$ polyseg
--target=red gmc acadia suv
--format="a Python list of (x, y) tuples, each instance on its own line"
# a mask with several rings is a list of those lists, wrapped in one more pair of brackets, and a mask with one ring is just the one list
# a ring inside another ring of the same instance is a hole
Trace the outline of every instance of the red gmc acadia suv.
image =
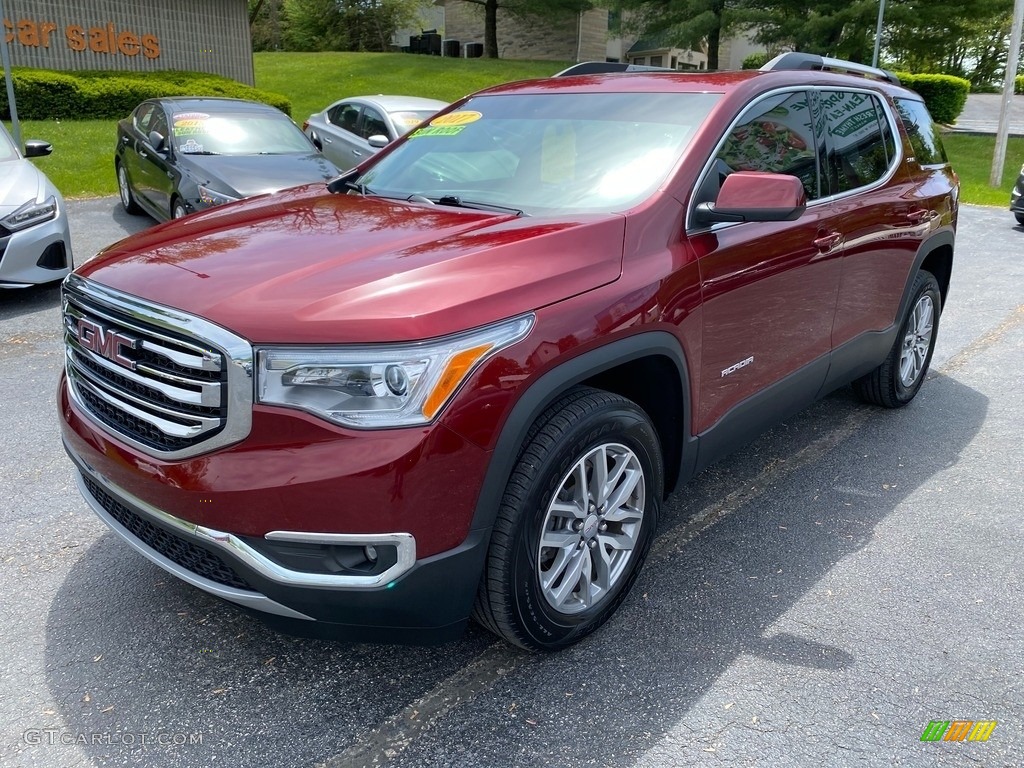
[(625, 598), (647, 554), (665, 495), (759, 431), (846, 383), (869, 402), (891, 408), (908, 404), (924, 381), (952, 269), (959, 189), (923, 101), (884, 71), (801, 54), (785, 54), (757, 72), (578, 74), (501, 86), (468, 96), (341, 178), (217, 208), (126, 238), (79, 268), (65, 281), (66, 371), (58, 392), (64, 439), (86, 501), (127, 542), (173, 575), (298, 633), (433, 643), (457, 636), (471, 615), (497, 634), (525, 648), (551, 650), (576, 642), (601, 625)]

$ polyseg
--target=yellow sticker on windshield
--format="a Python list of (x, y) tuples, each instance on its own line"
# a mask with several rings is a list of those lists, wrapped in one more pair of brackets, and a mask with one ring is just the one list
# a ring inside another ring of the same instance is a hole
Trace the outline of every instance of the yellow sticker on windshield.
[(409, 134), (410, 139), (428, 136), (452, 136), (457, 135), (463, 131), (465, 126), (461, 125), (451, 126), (434, 126), (430, 125), (416, 130)]
[(478, 121), (483, 116), (480, 112), (469, 110), (464, 111), (458, 111), (446, 114), (433, 119), (430, 123), (431, 126), (463, 126)]

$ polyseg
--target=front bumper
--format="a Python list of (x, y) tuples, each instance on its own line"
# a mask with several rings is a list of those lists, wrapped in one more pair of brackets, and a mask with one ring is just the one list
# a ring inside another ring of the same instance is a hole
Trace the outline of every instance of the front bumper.
[[(488, 453), (446, 430), (394, 430), (392, 434), (341, 435), (301, 414), (260, 413), (248, 439), (230, 448), (176, 462), (162, 462), (140, 455), (110, 437), (75, 407), (62, 381), (60, 399), (64, 447), (77, 468), (79, 487), (86, 502), (113, 531), (158, 566), (192, 585), (258, 614), (265, 620), (291, 633), (365, 641), (428, 644), (450, 640), (462, 633), (475, 598), (489, 539), (489, 530), (468, 530)], [(370, 547), (381, 554), (371, 573), (329, 568), (322, 549), (349, 551)]]
[(78, 471), (75, 477), (82, 496), (100, 519), (135, 550), (172, 575), (211, 594), (261, 615), (276, 627), (295, 634), (348, 640), (429, 644), (455, 639), (463, 632), (474, 599), (487, 547), (487, 532), (475, 531), (457, 549), (416, 562), (414, 540), (407, 534), (353, 535), (346, 537), (363, 545), (398, 546), (398, 561), (387, 573), (372, 577), (311, 573), (290, 569), (270, 559), (239, 536), (192, 524), (156, 509), (110, 483), (64, 444)]
[(58, 210), (55, 218), (28, 228), (7, 234), (5, 230), (0, 230), (0, 288), (18, 288), (61, 280), (71, 271), (72, 263), (71, 244), (67, 216), (63, 201), (58, 199)]

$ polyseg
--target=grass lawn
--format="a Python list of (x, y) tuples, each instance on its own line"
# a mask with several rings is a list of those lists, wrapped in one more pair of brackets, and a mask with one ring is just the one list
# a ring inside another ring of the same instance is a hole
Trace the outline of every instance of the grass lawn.
[[(450, 101), (490, 85), (522, 79), (549, 76), (565, 67), (567, 63), (476, 59), (454, 59), (406, 54), (306, 53), (258, 53), (254, 55), (256, 84), (259, 88), (279, 92), (291, 98), (293, 117), (298, 123), (335, 100), (349, 96), (385, 93), (416, 95)], [(117, 194), (112, 161), (116, 129), (114, 120), (92, 120), (84, 121), (23, 121), (22, 138), (42, 138), (54, 144), (54, 155), (36, 161), (67, 197), (85, 197)], [(1024, 160), (1024, 138), (1010, 139), (1002, 186), (998, 189), (989, 188), (988, 181), (994, 149), (994, 137), (947, 134), (944, 139), (947, 152), (962, 182), (961, 201), (1008, 208), (1010, 190)]]
[(989, 187), (989, 180), (995, 148), (995, 138), (991, 136), (971, 136), (959, 134), (947, 134), (942, 139), (951, 162), (960, 179), (961, 185), (961, 198), (963, 202), (1004, 207), (1008, 209), (1011, 190), (1024, 162), (1024, 138), (1010, 138), (1008, 143), (1002, 181), (1000, 188)]

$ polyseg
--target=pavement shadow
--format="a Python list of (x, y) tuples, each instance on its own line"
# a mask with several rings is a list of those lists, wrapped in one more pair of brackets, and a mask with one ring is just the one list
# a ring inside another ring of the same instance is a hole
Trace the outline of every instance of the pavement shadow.
[[(621, 745), (616, 753), (600, 752), (598, 765), (627, 766), (669, 732), (729, 666), (750, 655), (810, 669), (843, 670), (858, 662), (854, 650), (825, 645), (799, 633), (769, 629), (839, 562), (871, 541), (873, 531), (910, 493), (953, 464), (984, 423), (988, 398), (950, 378), (937, 374), (912, 406), (896, 412), (868, 409), (843, 390), (762, 436), (751, 446), (706, 471), (668, 502), (654, 551), (629, 598), (602, 631), (561, 654), (529, 657), (509, 647), (506, 659), (515, 669), (397, 752), (388, 765), (587, 765), (587, 735), (600, 732), (602, 743)], [(75, 563), (51, 604), (46, 631), (46, 678), (65, 731), (74, 734), (202, 734), (202, 744), (159, 745), (88, 743), (80, 748), (98, 765), (206, 766), (227, 760), (232, 765), (309, 765), (337, 754), (467, 664), (493, 643), (493, 637), (473, 626), (460, 641), (438, 648), (353, 645), (285, 637), (226, 605), (163, 574), (108, 533)], [(780, 476), (713, 525), (682, 537), (680, 533), (701, 510), (750, 486), (771, 462), (785, 462), (819, 437), (852, 421), (860, 425), (808, 466)], [(875, 483), (878, 468), (901, 465), (899, 486), (882, 492)], [(956, 422), (935, 416), (935, 403), (955, 409)], [(831, 487), (820, 488), (823, 464), (834, 479)], [(836, 489), (875, 488), (852, 498)]]
[[(56, 282), (16, 289), (0, 289), (0, 324), (5, 320), (29, 314), (60, 305), (60, 280)], [(2, 336), (0, 336), (0, 343), (2, 343)]]

